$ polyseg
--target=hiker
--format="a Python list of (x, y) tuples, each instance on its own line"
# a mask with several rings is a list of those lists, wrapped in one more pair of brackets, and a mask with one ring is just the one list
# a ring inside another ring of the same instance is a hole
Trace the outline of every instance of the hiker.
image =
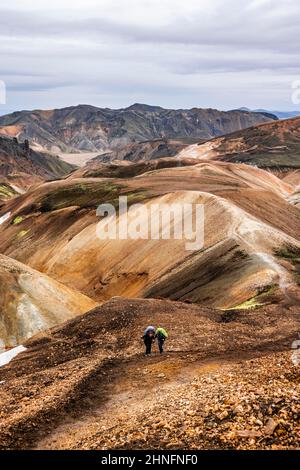
[(160, 327), (156, 329), (155, 336), (156, 340), (157, 338), (159, 349), (161, 355), (164, 351), (163, 349), (165, 340), (168, 338), (168, 334), (166, 330), (164, 328)]
[(147, 327), (143, 334), (142, 338), (146, 347), (145, 357), (146, 356), (152, 355), (151, 354), (152, 345), (155, 340), (155, 327), (151, 326)]

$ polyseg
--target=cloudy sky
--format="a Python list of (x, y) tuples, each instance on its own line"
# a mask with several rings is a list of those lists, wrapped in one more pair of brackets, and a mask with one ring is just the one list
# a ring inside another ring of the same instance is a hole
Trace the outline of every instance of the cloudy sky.
[(0, 114), (17, 109), (52, 108), (84, 103), (117, 108), (140, 102), (173, 108), (210, 107), (225, 109), (241, 107), (294, 110), (298, 107), (291, 100), (293, 81), (300, 80), (300, 0), (38, 0), (11, 0), (0, 5), (0, 77), (7, 85), (7, 104), (0, 106)]

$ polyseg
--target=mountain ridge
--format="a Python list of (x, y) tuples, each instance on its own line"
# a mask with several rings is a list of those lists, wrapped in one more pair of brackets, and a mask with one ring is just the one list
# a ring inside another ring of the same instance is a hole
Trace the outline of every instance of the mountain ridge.
[(287, 119), (300, 116), (300, 111), (290, 111), (268, 110), (261, 108), (252, 110), (252, 109), (246, 107), (238, 108), (238, 109), (250, 112), (257, 112), (262, 113), (275, 115), (278, 119)]
[(101, 151), (130, 143), (161, 138), (180, 138), (189, 137), (204, 140), (257, 124), (278, 119), (274, 116), (237, 110), (229, 111), (220, 111), (210, 108), (206, 109), (198, 108), (173, 110), (139, 103), (136, 103), (126, 108), (117, 109), (101, 108), (90, 105), (79, 105), (60, 109), (46, 110), (20, 111), (0, 117), (0, 134), (9, 135), (23, 140), (28, 139), (31, 145), (55, 152)]
[[(160, 166), (154, 161), (143, 166), (138, 165), (136, 174), (132, 163), (119, 170), (114, 166), (105, 173), (101, 165), (98, 176), (96, 169), (91, 172), (75, 174), (66, 179), (42, 184), (16, 199), (9, 201), (0, 211), (2, 217), (9, 213), (11, 218), (3, 223), (0, 233), (0, 250), (5, 254), (100, 302), (117, 295), (129, 297), (145, 296), (170, 298), (174, 300), (185, 300), (225, 308), (234, 307), (255, 298), (260, 299), (261, 293), (275, 285), (280, 287), (286, 278), (290, 295), (294, 289), (293, 272), (295, 268), (288, 260), (294, 261), (299, 255), (299, 210), (287, 200), (294, 195), (294, 187), (270, 173), (247, 165), (222, 162), (200, 162), (188, 160), (187, 164), (171, 158)], [(115, 204), (119, 195), (128, 195), (130, 203), (143, 202), (149, 209), (152, 202), (161, 203), (200, 203), (205, 205), (205, 246), (191, 255), (186, 249), (184, 240), (159, 240), (154, 243), (149, 237), (145, 240), (99, 240), (96, 235), (96, 228), (99, 221), (95, 211), (101, 202)], [(283, 255), (283, 259), (276, 257), (278, 252)], [(19, 239), (20, 232), (26, 234)]]
[(51, 180), (63, 177), (75, 169), (75, 166), (68, 164), (56, 156), (48, 153), (32, 149), (27, 141), (20, 143), (16, 137), (14, 138), (7, 136), (0, 135), (0, 174), (1, 184), (13, 188), (14, 184), (20, 189), (26, 189), (33, 184), (41, 182), (45, 180)]
[(247, 129), (216, 138), (210, 140), (204, 143), (192, 145), (186, 148), (179, 154), (181, 157), (194, 158), (201, 160), (210, 160), (227, 161), (235, 163), (245, 163), (274, 171), (280, 171), (297, 170), (300, 166), (300, 117), (295, 117), (290, 119), (261, 124), (257, 126), (253, 126)]

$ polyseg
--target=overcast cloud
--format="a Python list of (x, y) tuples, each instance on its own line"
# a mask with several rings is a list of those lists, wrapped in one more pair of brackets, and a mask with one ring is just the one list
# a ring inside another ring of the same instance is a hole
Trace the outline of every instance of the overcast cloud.
[(300, 0), (80, 0), (53, 0), (49, 1), (11, 0), (0, 8), (0, 80), (4, 80), (7, 86), (7, 105), (0, 105), (0, 114), (16, 109), (51, 108), (83, 103), (117, 108), (140, 102), (173, 108), (198, 106), (225, 109), (241, 107), (293, 110), (298, 107), (291, 102), (291, 88), (293, 80), (300, 80)]

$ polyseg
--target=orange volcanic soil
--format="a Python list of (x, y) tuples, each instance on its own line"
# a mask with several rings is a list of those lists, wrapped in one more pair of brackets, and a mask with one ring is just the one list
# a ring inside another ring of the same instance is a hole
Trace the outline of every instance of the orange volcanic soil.
[[(43, 184), (7, 204), (1, 213), (10, 211), (12, 215), (11, 221), (5, 221), (0, 232), (0, 247), (2, 252), (99, 301), (105, 300), (114, 295), (133, 296), (160, 296), (180, 300), (187, 300), (225, 308), (237, 306), (252, 299), (259, 303), (264, 301), (260, 297), (264, 292), (276, 288), (285, 291), (294, 291), (297, 287), (300, 222), (298, 208), (288, 202), (295, 188), (266, 171), (244, 165), (204, 162), (197, 165), (154, 170), (129, 179), (123, 178), (74, 178)], [(99, 240), (96, 235), (97, 224), (96, 209), (101, 202), (117, 202), (119, 195), (129, 195), (130, 203), (143, 202), (149, 207), (154, 203), (169, 203), (184, 202), (204, 204), (205, 214), (204, 247), (193, 252), (186, 251), (185, 240)], [(18, 233), (23, 229), (27, 234), (18, 240)], [(22, 218), (19, 224), (12, 223), (15, 217)]]

